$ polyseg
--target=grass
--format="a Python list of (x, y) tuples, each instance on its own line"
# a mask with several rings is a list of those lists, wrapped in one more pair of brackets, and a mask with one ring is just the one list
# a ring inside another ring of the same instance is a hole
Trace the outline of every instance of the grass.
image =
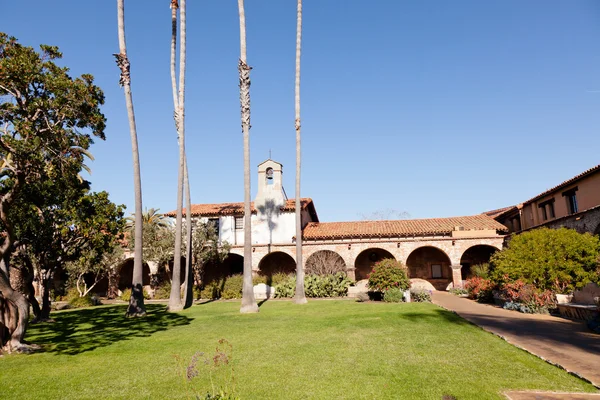
[[(161, 399), (190, 398), (193, 390), (204, 395), (211, 386), (206, 367), (200, 362), (200, 374), (189, 383), (184, 379), (185, 368), (194, 353), (201, 351), (213, 356), (219, 338), (226, 338), (232, 344), (236, 394), (245, 399), (438, 399), (447, 393), (462, 399), (501, 399), (500, 393), (507, 389), (532, 389), (566, 391), (596, 391), (592, 386), (472, 325), (457, 316), (434, 305), (421, 303), (401, 304), (360, 303), (341, 301), (312, 301), (302, 307), (287, 301), (272, 301), (262, 304), (259, 315), (239, 315), (239, 302), (214, 302), (195, 306), (178, 314), (167, 313), (163, 305), (148, 305), (149, 317), (142, 319), (124, 319), (125, 306), (106, 306), (53, 313), (56, 323), (32, 325), (28, 333), (29, 342), (42, 345), (42, 351), (29, 355), (11, 355), (0, 358), (0, 385), (2, 398), (27, 399), (99, 399), (144, 398)], [(217, 385), (230, 370), (222, 367), (215, 377)]]

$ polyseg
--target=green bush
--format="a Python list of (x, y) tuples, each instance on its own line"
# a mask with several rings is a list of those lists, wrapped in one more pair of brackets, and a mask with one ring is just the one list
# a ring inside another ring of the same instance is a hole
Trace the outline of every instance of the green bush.
[(410, 291), (411, 297), (411, 301), (416, 302), (431, 302), (431, 292), (427, 290), (423, 289), (411, 289)]
[(471, 272), (475, 278), (476, 277), (487, 279), (489, 278), (490, 268), (490, 267), (489, 263), (483, 263), (481, 264), (477, 264), (472, 266), (471, 268)]
[(90, 295), (88, 295), (81, 297), (80, 298), (78, 294), (77, 297), (69, 299), (69, 304), (71, 308), (75, 308), (90, 307), (95, 305), (94, 301)]
[[(336, 297), (346, 297), (351, 281), (344, 272), (339, 272), (333, 275), (327, 275), (323, 276), (315, 275), (306, 275), (304, 281), (306, 297), (313, 298)], [(295, 293), (296, 279), (294, 275), (287, 275), (286, 280), (276, 285), (275, 294), (275, 298), (289, 298), (293, 297)]]
[(384, 302), (393, 303), (397, 303), (402, 302), (404, 296), (402, 291), (400, 289), (396, 288), (392, 288), (386, 291), (385, 291), (383, 299)]
[(564, 228), (556, 229), (541, 228), (515, 235), (509, 243), (507, 248), (494, 254), (491, 258), (492, 269), (491, 278), (497, 283), (511, 282), (521, 279), (541, 290), (552, 290), (558, 292), (565, 293), (584, 286), (590, 282), (600, 282), (600, 276), (598, 268), (598, 261), (600, 253), (600, 238), (587, 233), (581, 234), (573, 230)]
[(457, 287), (458, 288), (454, 288), (454, 287), (449, 290), (450, 293), (458, 296), (463, 295), (467, 295), (468, 293), (468, 291), (466, 289)]
[(171, 286), (172, 288), (171, 282), (165, 282), (161, 284), (161, 285), (157, 287), (154, 293), (154, 298), (157, 299), (168, 299), (170, 298)]
[[(131, 289), (125, 289), (122, 293), (120, 297), (121, 300), (124, 301), (128, 302), (130, 301), (131, 293)], [(150, 296), (148, 292), (144, 289), (143, 292), (143, 296), (146, 300), (150, 299)]]
[(408, 289), (410, 286), (410, 282), (407, 275), (406, 268), (399, 262), (393, 259), (383, 259), (383, 260), (375, 264), (371, 273), (368, 278), (368, 287), (372, 290), (383, 292), (393, 288), (397, 288), (403, 291)]
[(203, 288), (200, 291), (200, 298), (203, 299), (211, 300), (220, 298), (221, 294), (221, 281), (212, 281), (205, 284)]
[(243, 274), (237, 274), (226, 277), (224, 282), (223, 287), (220, 298), (225, 299), (237, 299), (242, 297), (243, 283)]
[(290, 275), (285, 281), (281, 282), (275, 286), (275, 291), (274, 298), (290, 298), (294, 296), (295, 292), (295, 276)]

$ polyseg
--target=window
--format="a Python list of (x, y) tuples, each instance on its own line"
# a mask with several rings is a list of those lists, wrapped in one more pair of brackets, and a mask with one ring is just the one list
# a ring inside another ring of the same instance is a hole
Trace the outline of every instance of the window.
[(540, 211), (541, 209), (542, 218), (545, 222), (548, 219), (545, 205), (541, 204), (543, 205), (539, 205)]
[(542, 213), (542, 217), (544, 221), (548, 220), (550, 218), (555, 218), (554, 203), (554, 199), (550, 199), (539, 204), (539, 208), (540, 208)]
[(442, 266), (439, 264), (432, 264), (431, 266), (432, 274), (432, 278), (442, 278)]
[(243, 230), (244, 228), (244, 221), (243, 217), (237, 217), (236, 215), (235, 220), (235, 230)]
[(578, 189), (577, 187), (574, 188), (569, 190), (562, 193), (563, 197), (565, 197), (566, 198), (569, 214), (573, 214), (578, 212), (578, 206), (577, 202), (576, 193)]
[(219, 238), (219, 230), (220, 226), (219, 222), (219, 218), (209, 218), (208, 223), (212, 225), (214, 227), (217, 238)]
[(271, 169), (270, 167), (266, 169), (266, 175), (267, 185), (272, 185), (273, 183), (273, 176), (274, 172), (272, 167)]

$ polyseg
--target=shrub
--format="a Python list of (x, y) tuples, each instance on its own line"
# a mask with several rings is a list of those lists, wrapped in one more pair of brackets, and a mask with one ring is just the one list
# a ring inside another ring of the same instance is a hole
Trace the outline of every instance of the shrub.
[(452, 294), (459, 296), (468, 294), (468, 292), (466, 289), (458, 287), (454, 288), (454, 287), (449, 290), (449, 292)]
[(377, 263), (376, 263), (368, 279), (368, 287), (373, 290), (384, 292), (392, 288), (397, 288), (403, 291), (408, 289), (410, 286), (410, 282), (407, 275), (406, 268), (399, 262), (393, 259), (384, 259)]
[(493, 290), (495, 286), (491, 280), (478, 277), (473, 277), (475, 278), (468, 279), (465, 285), (469, 298), (476, 300), (476, 301), (484, 303), (493, 301)]
[(274, 298), (290, 298), (294, 296), (295, 290), (295, 277), (290, 275), (285, 281), (281, 282), (275, 286), (275, 291)]
[[(314, 298), (325, 297), (341, 297), (346, 296), (351, 282), (344, 272), (339, 272), (333, 275), (320, 276), (316, 275), (306, 275), (304, 283), (305, 285), (305, 293), (306, 297)], [(288, 275), (285, 281), (276, 285), (275, 298), (289, 298), (293, 297), (295, 293), (296, 279), (294, 275)]]
[(511, 239), (507, 248), (492, 255), (491, 262), (494, 268), (490, 275), (497, 283), (513, 282), (519, 279), (542, 290), (551, 290), (563, 292), (569, 292), (582, 287), (591, 282), (599, 283), (600, 279), (598, 272), (598, 258), (600, 254), (600, 239), (588, 233), (580, 234), (573, 230), (564, 228), (556, 229), (540, 228), (517, 235)]
[(403, 295), (403, 291), (397, 288), (392, 288), (384, 292), (383, 302), (393, 303), (397, 303), (402, 302), (404, 296)]
[(556, 303), (554, 293), (548, 290), (543, 291), (530, 284), (526, 284), (523, 280), (516, 280), (518, 281), (505, 283), (500, 287), (499, 294), (500, 298), (506, 302), (503, 308), (529, 313), (548, 313), (550, 309), (556, 308)]
[(168, 299), (170, 298), (171, 288), (171, 282), (164, 282), (164, 283), (157, 287), (154, 293), (154, 298), (157, 299)]
[(410, 291), (411, 297), (411, 301), (416, 302), (431, 302), (431, 293), (429, 290), (421, 289), (411, 289)]
[[(121, 300), (124, 301), (128, 302), (130, 301), (131, 293), (131, 289), (125, 289), (120, 297)], [(150, 299), (150, 296), (148, 292), (147, 292), (145, 288), (143, 291), (143, 296), (146, 300)]]
[(71, 308), (75, 308), (90, 307), (96, 305), (94, 301), (91, 296), (87, 295), (80, 298), (78, 294), (77, 297), (69, 299), (69, 304)]
[(221, 294), (221, 289), (220, 281), (212, 281), (208, 283), (204, 285), (204, 286), (200, 291), (200, 298), (203, 299), (207, 299), (209, 300), (216, 299), (220, 298)]
[(224, 283), (220, 298), (224, 299), (237, 299), (242, 297), (243, 283), (243, 274), (237, 274), (226, 277)]
[(477, 264), (472, 266), (471, 269), (471, 273), (472, 273), (474, 277), (478, 277), (486, 279), (489, 279), (490, 267), (489, 263), (480, 263), (482, 264)]

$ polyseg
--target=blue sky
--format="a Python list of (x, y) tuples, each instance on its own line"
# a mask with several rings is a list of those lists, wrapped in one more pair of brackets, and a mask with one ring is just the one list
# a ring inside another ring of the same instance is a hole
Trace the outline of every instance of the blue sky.
[[(518, 203), (600, 163), (600, 1), (479, 1), (305, 0), (302, 72), (303, 197), (313, 197), (321, 221), (353, 220), (377, 210), (393, 209), (416, 218), (468, 215)], [(186, 130), (193, 203), (243, 201), (243, 164), (237, 69), (240, 42), (236, 0), (188, 0), (188, 56), (186, 96)], [(107, 141), (93, 144), (92, 189), (109, 191), (112, 201), (124, 204), (133, 212), (131, 148), (123, 93), (118, 84), (119, 72), (111, 55), (118, 51), (116, 1), (103, 0), (69, 1), (0, 1), (3, 17), (1, 30), (18, 38), (22, 44), (37, 46), (41, 43), (59, 46), (74, 76), (91, 72), (106, 95)], [(178, 149), (173, 121), (169, 68), (170, 13), (167, 1), (126, 0), (126, 30), (140, 148), (144, 206), (169, 211), (175, 208)], [(251, 164), (253, 168), (269, 156), (284, 164), (284, 186), (289, 197), (294, 197), (295, 139), (294, 124), (295, 0), (246, 0), (249, 63), (252, 67), (252, 95)], [(252, 172), (252, 194), (256, 193), (256, 172)]]

